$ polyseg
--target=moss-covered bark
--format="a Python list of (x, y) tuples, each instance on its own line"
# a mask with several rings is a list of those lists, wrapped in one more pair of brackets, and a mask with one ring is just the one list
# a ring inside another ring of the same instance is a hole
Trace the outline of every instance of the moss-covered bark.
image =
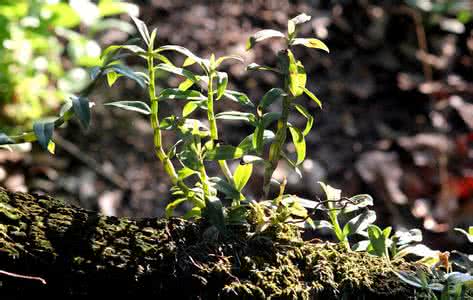
[[(384, 260), (361, 253), (347, 253), (335, 244), (303, 242), (295, 229), (288, 225), (271, 228), (264, 234), (249, 236), (250, 226), (233, 228), (227, 237), (218, 237), (201, 222), (192, 222), (179, 219), (151, 219), (133, 220), (126, 218), (106, 217), (96, 213), (69, 206), (50, 197), (8, 192), (0, 188), (0, 270), (40, 277), (48, 281), (46, 286), (37, 281), (16, 278), (0, 274), (0, 295), (106, 295), (161, 296), (161, 298), (196, 299), (234, 298), (239, 299), (317, 299), (322, 296), (326, 299), (378, 299), (382, 298), (405, 299), (414, 292), (401, 283)], [(411, 268), (409, 264), (403, 263), (394, 267), (400, 269)]]

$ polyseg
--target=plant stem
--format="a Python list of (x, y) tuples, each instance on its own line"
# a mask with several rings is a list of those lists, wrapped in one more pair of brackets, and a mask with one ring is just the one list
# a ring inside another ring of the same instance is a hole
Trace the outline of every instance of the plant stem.
[(159, 126), (159, 112), (158, 99), (156, 95), (155, 79), (154, 66), (154, 58), (150, 55), (147, 59), (148, 68), (149, 84), (149, 96), (151, 103), (151, 114), (150, 119), (153, 132), (155, 151), (156, 155), (163, 165), (164, 169), (169, 176), (173, 185), (177, 185), (187, 196), (189, 194), (190, 190), (183, 181), (179, 179), (171, 160), (165, 152), (162, 145), (162, 137), (161, 130)]
[[(293, 101), (294, 97), (289, 95), (287, 91), (288, 95), (283, 98), (282, 112), (281, 117), (278, 121), (277, 126), (277, 130), (275, 138), (275, 141), (271, 144), (269, 154), (269, 162), (265, 168), (264, 181), (264, 185), (263, 190), (265, 199), (268, 198), (270, 189), (270, 183), (272, 175), (276, 168), (281, 157), (281, 152), (284, 144), (286, 140), (287, 132), (287, 124), (289, 112), (290, 104)], [(285, 89), (288, 91), (288, 88)]]
[[(213, 81), (214, 77), (213, 72), (209, 75), (208, 89), (207, 110), (207, 114), (210, 127), (210, 134), (212, 142), (218, 140), (218, 129), (215, 116), (214, 109), (214, 98)], [(232, 174), (225, 160), (219, 160), (218, 163), (222, 171), (228, 182), (232, 184), (234, 183)], [(214, 143), (212, 143), (212, 147), (215, 147)]]

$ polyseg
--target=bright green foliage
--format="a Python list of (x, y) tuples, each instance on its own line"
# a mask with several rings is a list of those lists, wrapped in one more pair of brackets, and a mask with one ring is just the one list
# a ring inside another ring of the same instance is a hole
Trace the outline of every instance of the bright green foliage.
[[(30, 126), (32, 121), (58, 108), (71, 93), (77, 93), (87, 86), (89, 79), (86, 69), (100, 63), (100, 47), (94, 39), (97, 34), (110, 28), (118, 29), (128, 33), (133, 33), (133, 27), (124, 21), (108, 17), (126, 12), (136, 14), (138, 10), (137, 6), (122, 1), (102, 0), (93, 2), (89, 0), (74, 1), (20, 0), (1, 0), (0, 6), (0, 104), (3, 109), (0, 113), (3, 118), (0, 128), (8, 127), (10, 122), (20, 125)], [(64, 69), (61, 62), (66, 57), (71, 63), (72, 67)], [(82, 121), (87, 121), (87, 115), (80, 113)], [(80, 25), (82, 33), (73, 30)]]

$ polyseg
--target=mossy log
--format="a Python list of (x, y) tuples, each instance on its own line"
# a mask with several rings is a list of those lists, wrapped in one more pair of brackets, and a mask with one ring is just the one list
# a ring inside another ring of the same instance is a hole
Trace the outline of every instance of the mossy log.
[(322, 299), (406, 299), (414, 293), (412, 289), (401, 282), (393, 272), (393, 268), (400, 269), (409, 269), (413, 266), (403, 261), (391, 267), (385, 260), (362, 253), (347, 252), (335, 244), (304, 242), (295, 228), (289, 225), (273, 226), (261, 234), (251, 234), (251, 226), (233, 226), (227, 236), (214, 235), (207, 224), (174, 218), (170, 219), (133, 219), (111, 217), (69, 206), (51, 197), (19, 193), (12, 193), (0, 188), (0, 271), (45, 279), (46, 285), (37, 280), (14, 277), (0, 273), (0, 296), (24, 296), (55, 295), (158, 296), (162, 299)]

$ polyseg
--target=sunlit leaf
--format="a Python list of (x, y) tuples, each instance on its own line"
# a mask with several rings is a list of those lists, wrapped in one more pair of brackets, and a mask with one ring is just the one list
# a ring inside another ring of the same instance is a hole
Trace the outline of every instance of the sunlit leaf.
[(167, 205), (165, 211), (165, 213), (166, 217), (170, 217), (173, 216), (175, 208), (180, 205), (184, 203), (189, 200), (186, 198), (181, 198), (176, 200), (175, 200)]
[(296, 165), (300, 165), (304, 160), (306, 155), (306, 144), (304, 136), (300, 129), (292, 126), (289, 126), (289, 130), (291, 134), (294, 145), (296, 149), (297, 158)]
[(224, 62), (226, 60), (231, 60), (229, 59), (236, 60), (239, 62), (243, 63), (244, 61), (242, 57), (235, 55), (229, 55), (227, 56), (223, 56), (219, 58), (215, 61), (215, 64), (216, 68), (220, 66), (220, 64)]
[(163, 90), (162, 90), (160, 94), (159, 95), (159, 99), (166, 100), (182, 100), (195, 101), (204, 100), (207, 98), (198, 91), (194, 90), (188, 90), (184, 91), (180, 90), (177, 88), (168, 88)]
[(235, 186), (238, 191), (241, 191), (247, 183), (251, 176), (253, 168), (253, 164), (239, 164), (236, 169), (234, 174), (234, 178)]
[(285, 38), (285, 36), (282, 32), (275, 30), (269, 29), (265, 29), (260, 31), (259, 31), (249, 38), (247, 42), (246, 49), (248, 50), (252, 48), (256, 43), (264, 40), (270, 38)]
[(227, 112), (223, 112), (216, 115), (216, 119), (224, 120), (243, 121), (253, 124), (255, 122), (255, 118), (254, 114), (250, 113), (246, 113), (237, 111), (225, 111)]
[(145, 23), (139, 19), (133, 16), (131, 16), (131, 17), (135, 24), (144, 42), (148, 45), (150, 44), (150, 35), (147, 27)]
[(223, 96), (225, 91), (227, 87), (228, 81), (228, 74), (224, 72), (217, 72), (217, 95), (216, 100), (218, 100)]
[(304, 106), (297, 104), (293, 104), (294, 106), (300, 114), (304, 116), (307, 120), (306, 126), (302, 133), (303, 133), (304, 136), (307, 136), (310, 131), (312, 127), (314, 122), (314, 118)]
[(246, 94), (239, 92), (230, 90), (226, 90), (224, 93), (224, 97), (225, 97), (231, 100), (239, 103), (246, 106), (253, 107), (255, 106), (253, 104)]
[(293, 39), (291, 44), (294, 45), (302, 45), (309, 48), (313, 48), (323, 50), (327, 52), (329, 52), (329, 48), (320, 40), (315, 38), (296, 38), (294, 39)]
[(307, 76), (304, 67), (300, 61), (296, 61), (293, 54), (290, 50), (287, 50), (289, 61), (288, 72), (289, 70), (289, 87), (290, 91), (293, 96), (300, 96), (304, 91), (307, 79)]
[(161, 63), (156, 66), (155, 69), (164, 71), (178, 75), (185, 77), (190, 80), (194, 83), (198, 82), (199, 80), (197, 76), (195, 74), (188, 70), (170, 65), (169, 64)]
[(291, 21), (296, 25), (298, 25), (307, 22), (311, 20), (311, 16), (308, 15), (304, 13), (302, 13), (291, 19)]
[(308, 96), (315, 102), (316, 102), (319, 107), (322, 108), (322, 102), (310, 91), (306, 88), (304, 87), (303, 89), (304, 93)]
[(245, 151), (241, 148), (228, 145), (220, 145), (222, 146), (217, 146), (212, 149), (207, 150), (205, 154), (205, 159), (208, 160), (226, 160), (237, 159), (243, 156)]
[(372, 210), (367, 210), (353, 218), (346, 223), (343, 229), (343, 233), (346, 235), (352, 235), (366, 230), (368, 226), (376, 221), (376, 213)]
[(113, 106), (127, 110), (136, 112), (147, 115), (151, 114), (151, 110), (149, 106), (145, 103), (141, 101), (115, 101), (117, 102), (112, 102), (106, 103), (103, 105), (109, 106)]

